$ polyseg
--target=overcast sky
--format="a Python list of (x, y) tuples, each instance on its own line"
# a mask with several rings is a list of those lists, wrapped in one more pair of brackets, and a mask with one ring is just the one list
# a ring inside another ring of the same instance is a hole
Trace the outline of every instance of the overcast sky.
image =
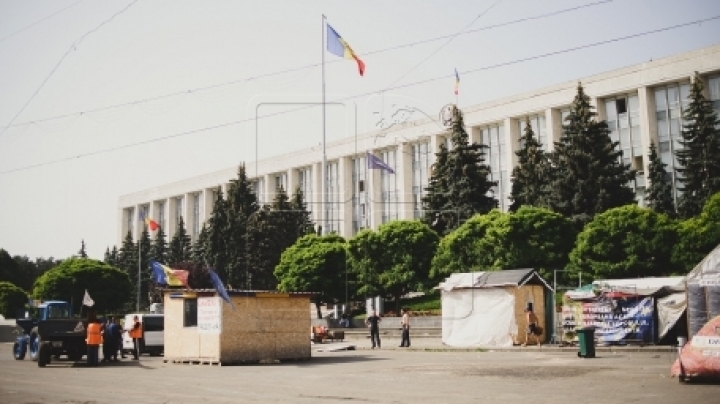
[[(77, 252), (84, 238), (90, 256), (101, 259), (106, 248), (117, 244), (118, 196), (254, 161), (255, 114), (257, 103), (321, 101), (322, 14), (366, 63), (366, 77), (359, 77), (355, 64), (326, 53), (326, 81), (328, 101), (343, 100), (348, 106), (328, 108), (328, 141), (353, 136), (352, 112), (357, 103), (359, 132), (374, 130), (378, 118), (406, 105), (434, 117), (443, 105), (453, 101), (454, 68), (461, 76), (459, 104), (467, 106), (715, 44), (720, 40), (720, 19), (596, 45), (601, 42), (720, 16), (720, 0), (631, 0), (317, 1), (182, 1), (0, 0), (0, 246), (14, 255), (67, 257)], [(283, 108), (264, 105), (259, 112), (274, 115), (260, 120), (259, 158), (315, 147), (321, 140), (320, 108), (282, 113)], [(532, 57), (575, 48), (579, 49), (539, 58)]]

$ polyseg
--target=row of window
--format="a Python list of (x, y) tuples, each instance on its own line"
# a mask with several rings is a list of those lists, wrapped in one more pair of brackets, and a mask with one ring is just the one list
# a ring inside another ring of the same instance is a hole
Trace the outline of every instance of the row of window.
[[(658, 143), (658, 152), (663, 162), (667, 165), (668, 175), (677, 198), (678, 164), (675, 153), (680, 147), (683, 111), (687, 107), (690, 83), (677, 83), (653, 87), (655, 113), (651, 136)], [(341, 232), (343, 220), (340, 216), (341, 206), (348, 202), (352, 204), (352, 233), (370, 227), (371, 207), (374, 201), (368, 191), (369, 177), (365, 155), (351, 159), (352, 175), (352, 197), (350, 201), (341, 200), (339, 189), (340, 175), (338, 162), (327, 163), (326, 206), (327, 231)], [(645, 148), (641, 137), (640, 104), (637, 92), (602, 99), (605, 116), (610, 132), (610, 136), (622, 152), (622, 162), (641, 172), (646, 159)], [(495, 124), (477, 128), (481, 143), (487, 146), (485, 160), (490, 167), (491, 177), (498, 184), (492, 190), (502, 210), (508, 210), (512, 165), (507, 159), (507, 138), (503, 124)], [(428, 141), (420, 141), (411, 145), (412, 195), (413, 217), (418, 218), (422, 216), (422, 201), (429, 179), (434, 154)], [(397, 219), (399, 215), (399, 187), (396, 175), (380, 169), (379, 213), (382, 223)], [(550, 149), (549, 131), (544, 113), (517, 120), (519, 137), (523, 134), (528, 121), (536, 137), (546, 151)], [(312, 171), (310, 167), (296, 169), (299, 189), (303, 192), (310, 211), (321, 202), (312, 197)], [(716, 110), (720, 113), (720, 76), (708, 79), (708, 95)], [(196, 237), (200, 228), (200, 193), (193, 194), (193, 216), (191, 234)], [(397, 172), (397, 149), (380, 150), (378, 156)], [(269, 203), (264, 200), (265, 190), (263, 177), (253, 182), (253, 188), (261, 203)], [(274, 187), (287, 190), (287, 173), (279, 173), (274, 176)], [(182, 215), (184, 198), (177, 197), (173, 203), (175, 224)], [(644, 189), (644, 177), (639, 176), (633, 185), (641, 203)], [(158, 220), (161, 225), (165, 224), (165, 205), (162, 201), (157, 204)], [(134, 210), (130, 207), (127, 211), (128, 229), (132, 229)], [(149, 205), (139, 206), (140, 213), (137, 217), (141, 220), (149, 212)], [(570, 112), (568, 108), (559, 110), (562, 123)], [(448, 145), (450, 139), (442, 138)]]

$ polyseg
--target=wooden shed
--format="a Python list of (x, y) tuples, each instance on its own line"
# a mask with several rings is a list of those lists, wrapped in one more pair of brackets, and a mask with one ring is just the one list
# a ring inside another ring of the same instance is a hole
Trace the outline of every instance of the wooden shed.
[(217, 364), (250, 363), (265, 360), (308, 360), (312, 354), (309, 340), (310, 318), (307, 312), (312, 293), (283, 293), (271, 291), (251, 291), (227, 290), (232, 304), (223, 300), (214, 289), (164, 291), (165, 327), (164, 333), (165, 345), (165, 362), (195, 362)]
[(543, 330), (540, 340), (546, 341), (548, 332), (546, 302), (550, 301), (552, 290), (534, 269), (514, 269), (508, 270), (453, 274), (437, 287), (441, 292), (442, 320), (442, 340), (445, 345), (459, 347), (494, 347), (510, 346), (519, 341), (524, 341), (526, 323), (524, 309), (531, 304)]

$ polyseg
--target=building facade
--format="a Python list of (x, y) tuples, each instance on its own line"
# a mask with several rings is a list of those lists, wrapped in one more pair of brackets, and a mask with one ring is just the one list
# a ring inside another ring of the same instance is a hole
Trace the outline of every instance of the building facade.
[[(419, 218), (422, 214), (421, 199), (431, 175), (431, 168), (440, 144), (447, 141), (448, 133), (435, 118), (401, 123), (390, 128), (327, 144), (326, 182), (322, 180), (321, 154), (315, 150), (299, 151), (254, 162), (247, 169), (260, 203), (270, 203), (279, 185), (291, 193), (298, 188), (302, 190), (316, 224), (324, 224), (324, 229), (348, 237), (365, 228), (375, 228), (390, 220)], [(655, 143), (668, 171), (676, 197), (678, 181), (674, 153), (679, 147), (683, 113), (694, 74), (698, 71), (705, 85), (705, 94), (720, 114), (720, 44), (689, 52), (580, 79), (598, 114), (598, 119), (607, 121), (613, 141), (619, 142), (624, 162), (639, 172), (633, 184), (639, 204), (643, 205), (647, 185), (648, 157), (651, 142)], [(527, 118), (546, 151), (552, 151), (554, 143), (560, 139), (562, 123), (576, 94), (578, 81), (572, 81), (538, 90), (477, 105), (462, 108), (470, 140), (488, 146), (486, 162), (491, 168), (492, 180), (498, 181), (495, 193), (500, 208), (506, 212), (510, 204), (511, 173), (517, 162), (518, 143)], [(118, 213), (118, 245), (130, 230), (136, 240), (144, 227), (143, 218), (148, 215), (157, 220), (169, 236), (173, 235), (181, 217), (190, 236), (195, 240), (203, 224), (210, 216), (218, 190), (226, 191), (230, 180), (236, 177), (237, 166), (225, 170), (119, 197)], [(388, 164), (395, 172), (367, 168), (366, 152), (372, 153)], [(323, 183), (326, 187), (325, 215), (322, 211)]]

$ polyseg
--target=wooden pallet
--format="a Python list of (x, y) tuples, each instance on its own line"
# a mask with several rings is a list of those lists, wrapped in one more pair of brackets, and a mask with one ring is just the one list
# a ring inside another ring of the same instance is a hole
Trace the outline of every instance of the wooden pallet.
[(212, 366), (213, 365), (222, 366), (222, 362), (218, 360), (213, 359), (197, 358), (169, 358), (164, 360), (165, 363), (185, 364), (194, 365), (192, 364), (201, 365), (208, 365)]

